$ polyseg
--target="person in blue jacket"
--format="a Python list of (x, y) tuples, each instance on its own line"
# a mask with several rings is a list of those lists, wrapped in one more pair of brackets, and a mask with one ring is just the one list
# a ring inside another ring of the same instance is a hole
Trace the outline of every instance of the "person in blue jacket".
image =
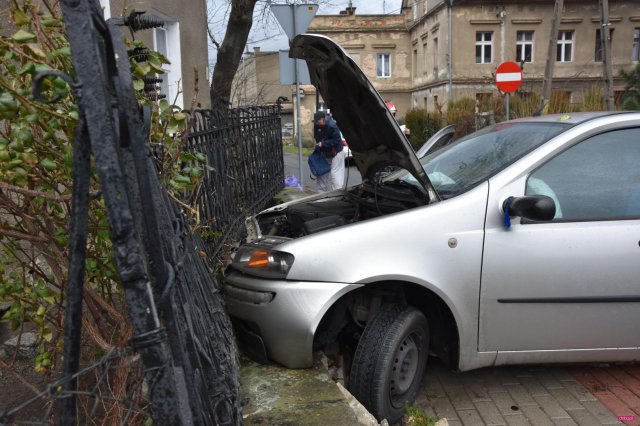
[(317, 111), (314, 116), (314, 135), (317, 145), (327, 160), (331, 165), (331, 171), (324, 175), (317, 177), (318, 188), (322, 191), (328, 191), (338, 189), (344, 186), (345, 166), (345, 154), (341, 134), (335, 121), (323, 111)]

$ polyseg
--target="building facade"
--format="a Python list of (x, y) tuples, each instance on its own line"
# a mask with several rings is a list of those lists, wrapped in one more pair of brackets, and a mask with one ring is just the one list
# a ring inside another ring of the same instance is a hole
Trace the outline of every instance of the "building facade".
[(164, 22), (164, 27), (139, 32), (135, 35), (148, 46), (163, 54), (171, 63), (164, 66), (165, 74), (160, 77), (164, 80), (160, 85), (161, 92), (170, 102), (187, 109), (210, 106), (209, 89), (206, 4), (204, 0), (187, 0), (179, 2), (171, 0), (99, 0), (106, 18), (113, 16), (126, 16), (134, 10), (143, 11)]
[(312, 21), (307, 31), (309, 33), (324, 35), (332, 39), (345, 49), (365, 74), (384, 99), (394, 103), (402, 116), (410, 107), (410, 103), (412, 83), (412, 59), (410, 55), (410, 35), (406, 27), (406, 21), (404, 15), (355, 15), (355, 8), (350, 7), (338, 15), (317, 15)]
[[(523, 68), (523, 84), (520, 90), (524, 92), (541, 92), (546, 62), (555, 1), (545, 0), (487, 2), (482, 0), (403, 0), (403, 9), (412, 45), (412, 106), (434, 110), (450, 101), (466, 97), (478, 97), (497, 93), (494, 81), (495, 70), (500, 63), (507, 61), (519, 62)], [(598, 1), (584, 2), (565, 0), (559, 23), (557, 46), (554, 50), (555, 62), (553, 77), (553, 89), (564, 93), (572, 103), (581, 103), (583, 94), (592, 86), (604, 87), (601, 41), (602, 28)], [(609, 27), (611, 31), (611, 53), (615, 92), (618, 99), (624, 89), (624, 82), (619, 76), (619, 69), (629, 69), (637, 64), (639, 55), (640, 23), (640, 2), (609, 0)]]
[(285, 97), (290, 100), (292, 95), (291, 87), (280, 84), (279, 52), (268, 51), (262, 52), (259, 47), (255, 47), (253, 52), (244, 53), (235, 76), (231, 96), (233, 106), (240, 106), (262, 104), (272, 104), (277, 102), (279, 98)]
[[(410, 107), (412, 79), (411, 72), (410, 41), (404, 16), (399, 14), (391, 15), (356, 15), (354, 7), (345, 10), (338, 15), (316, 15), (310, 24), (306, 33), (326, 35), (343, 47), (362, 70), (385, 100), (393, 102), (399, 110), (399, 116), (403, 116)], [(301, 85), (301, 108), (300, 113), (303, 138), (311, 139), (313, 130), (313, 115), (316, 110), (329, 108), (317, 94), (314, 85)], [(289, 98), (295, 101), (295, 89)], [(293, 123), (297, 122), (295, 106)]]
[[(360, 67), (384, 99), (395, 103), (400, 119), (412, 108), (423, 108), (429, 112), (446, 111), (449, 102), (467, 98), (479, 100), (499, 94), (495, 81), (495, 70), (501, 62), (510, 61), (518, 62), (523, 68), (523, 82), (519, 93), (541, 93), (555, 4), (555, 0), (504, 1), (468, 0), (402, 0), (402, 13), (389, 15), (357, 15), (354, 8), (348, 8), (338, 15), (316, 15), (306, 32), (328, 36), (342, 46)], [(598, 1), (583, 2), (574, 0), (565, 0), (559, 19), (558, 40), (553, 52), (555, 61), (552, 89), (572, 103), (581, 103), (585, 94), (592, 88), (602, 89), (604, 72), (601, 42), (602, 28)], [(618, 71), (635, 67), (640, 57), (640, 0), (609, 0), (609, 27), (611, 31), (611, 57), (615, 98), (618, 102), (624, 91), (625, 84)], [(313, 112), (326, 108), (317, 97), (314, 86), (304, 85), (302, 89), (301, 116), (304, 137), (310, 137)], [(271, 64), (255, 67), (256, 81), (276, 81), (275, 60)], [(293, 100), (295, 95), (287, 85), (288, 98)]]

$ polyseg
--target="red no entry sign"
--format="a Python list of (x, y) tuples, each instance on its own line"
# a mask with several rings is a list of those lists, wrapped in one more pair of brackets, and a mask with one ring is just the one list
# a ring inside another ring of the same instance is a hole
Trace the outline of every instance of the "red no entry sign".
[(519, 88), (522, 83), (522, 70), (518, 64), (511, 61), (500, 64), (497, 68), (495, 78), (498, 89), (505, 93), (515, 92)]

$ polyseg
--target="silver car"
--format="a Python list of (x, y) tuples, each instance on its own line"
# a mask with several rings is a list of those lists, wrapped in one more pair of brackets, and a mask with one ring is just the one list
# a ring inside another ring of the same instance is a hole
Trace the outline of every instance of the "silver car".
[[(424, 373), (429, 353), (461, 371), (504, 364), (614, 361), (632, 361), (640, 359), (640, 113), (583, 113), (543, 116), (500, 123), (450, 143), (418, 160), (378, 93), (342, 49), (325, 37), (306, 35), (295, 37), (291, 55), (307, 60), (312, 80), (340, 123), (364, 182), (347, 190), (325, 193), (270, 208), (248, 221), (249, 241), (240, 247), (226, 273), (225, 286), (229, 312), (236, 323), (240, 342), (259, 360), (272, 360), (292, 369), (312, 366), (312, 353), (319, 349), (353, 360), (347, 372), (348, 388), (379, 419), (398, 420), (403, 414), (405, 402), (413, 401)], [(377, 171), (394, 167), (392, 174)]]

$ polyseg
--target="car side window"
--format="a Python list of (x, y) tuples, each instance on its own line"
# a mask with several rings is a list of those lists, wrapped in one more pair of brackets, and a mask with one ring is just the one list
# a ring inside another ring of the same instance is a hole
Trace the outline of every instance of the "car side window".
[(572, 221), (622, 219), (640, 218), (640, 128), (630, 128), (606, 132), (589, 138), (561, 153), (546, 163), (531, 174), (527, 180), (526, 195), (548, 195), (556, 202), (556, 214), (553, 220)]

